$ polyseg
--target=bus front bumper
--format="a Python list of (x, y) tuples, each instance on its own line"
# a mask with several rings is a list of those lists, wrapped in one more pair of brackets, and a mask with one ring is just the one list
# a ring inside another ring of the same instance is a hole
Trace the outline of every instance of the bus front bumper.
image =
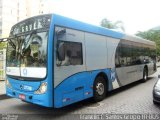
[(35, 104), (47, 107), (53, 107), (52, 103), (49, 101), (49, 95), (47, 94), (35, 94), (32, 92), (23, 92), (16, 90), (11, 89), (13, 88), (6, 87), (6, 95), (12, 97), (16, 98), (21, 99), (21, 100), (26, 102)]

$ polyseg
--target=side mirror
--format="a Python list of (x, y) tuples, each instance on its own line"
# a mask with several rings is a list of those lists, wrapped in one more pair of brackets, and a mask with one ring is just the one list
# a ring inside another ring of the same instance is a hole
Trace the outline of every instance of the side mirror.
[(160, 75), (158, 75), (158, 78), (160, 78)]
[(57, 56), (59, 61), (64, 61), (65, 59), (65, 55), (64, 42), (60, 42), (58, 45), (57, 52)]

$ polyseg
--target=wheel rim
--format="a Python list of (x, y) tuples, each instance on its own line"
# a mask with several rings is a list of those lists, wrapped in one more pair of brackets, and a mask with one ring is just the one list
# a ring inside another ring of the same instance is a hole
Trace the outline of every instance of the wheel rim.
[(104, 87), (103, 83), (97, 83), (96, 87), (96, 91), (98, 94), (99, 95), (103, 95), (104, 91)]

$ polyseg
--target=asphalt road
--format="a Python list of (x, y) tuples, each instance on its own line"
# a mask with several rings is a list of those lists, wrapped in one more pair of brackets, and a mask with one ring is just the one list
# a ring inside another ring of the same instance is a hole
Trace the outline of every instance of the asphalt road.
[(13, 98), (0, 100), (0, 113), (3, 114), (22, 114), (20, 118), (25, 118), (36, 119), (34, 118), (41, 119), (54, 119), (52, 118), (61, 119), (65, 119), (63, 118), (70, 120), (70, 116), (73, 119), (81, 117), (78, 115), (89, 114), (140, 114), (159, 114), (160, 112), (160, 105), (154, 105), (152, 100), (152, 90), (154, 85), (158, 78), (157, 79), (157, 74), (160, 73), (160, 69), (159, 67), (157, 73), (151, 76), (150, 76), (149, 80), (144, 83), (143, 83), (139, 81), (126, 86), (113, 91), (109, 93), (107, 97), (102, 101), (98, 103), (95, 103), (90, 99), (79, 102), (63, 108), (57, 109), (51, 108), (47, 108), (35, 105), (23, 102), (20, 100)]

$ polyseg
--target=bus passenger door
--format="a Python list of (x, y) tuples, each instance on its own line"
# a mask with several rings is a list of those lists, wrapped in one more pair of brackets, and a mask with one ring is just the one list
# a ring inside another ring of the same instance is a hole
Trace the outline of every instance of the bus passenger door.
[[(54, 58), (54, 89), (55, 87), (58, 92), (56, 93), (55, 94), (63, 99), (68, 96), (71, 100), (72, 98), (72, 102), (75, 102), (80, 99), (83, 98), (84, 80), (86, 80), (85, 75), (79, 75), (81, 74), (86, 70), (85, 67), (85, 56), (84, 37), (84, 32), (66, 28), (60, 27), (56, 27), (55, 30), (55, 49), (56, 47)], [(61, 96), (60, 96), (56, 94), (61, 94)]]

